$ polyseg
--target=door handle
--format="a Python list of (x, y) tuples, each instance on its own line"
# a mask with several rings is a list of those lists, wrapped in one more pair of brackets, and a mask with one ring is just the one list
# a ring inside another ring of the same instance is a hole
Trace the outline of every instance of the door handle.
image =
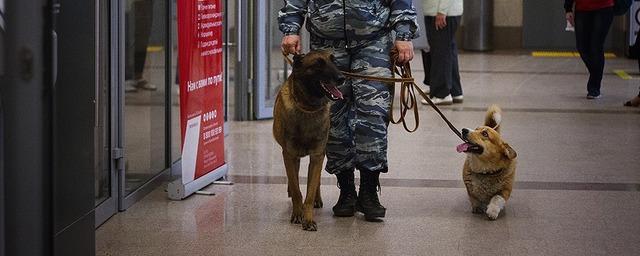
[(58, 38), (56, 30), (52, 30), (52, 59), (52, 85), (55, 89), (56, 86), (58, 73)]
[[(237, 25), (236, 23), (237, 29), (236, 27), (237, 42), (238, 46), (242, 46), (242, 42), (243, 24), (242, 15), (243, 8), (242, 6), (243, 0), (239, 0), (241, 1), (237, 1), (237, 10), (236, 14), (237, 18)], [(242, 61), (242, 47), (237, 47), (236, 52), (237, 50), (237, 61), (240, 62)]]
[(51, 76), (52, 82), (52, 86), (55, 88), (57, 82), (58, 72), (58, 36), (56, 31), (57, 17), (60, 11), (60, 3), (53, 3), (51, 8), (52, 20), (53, 28), (52, 26), (51, 43), (51, 54), (52, 54), (51, 58), (52, 64), (51, 62), (52, 78)]

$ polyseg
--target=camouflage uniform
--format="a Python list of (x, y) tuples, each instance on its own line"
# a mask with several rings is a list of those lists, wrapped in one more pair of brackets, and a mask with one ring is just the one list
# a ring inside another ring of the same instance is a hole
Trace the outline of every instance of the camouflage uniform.
[[(366, 75), (391, 76), (389, 56), (389, 51), (393, 46), (392, 29), (396, 32), (396, 40), (410, 40), (418, 36), (417, 29), (416, 14), (410, 0), (286, 0), (279, 14), (279, 28), (285, 35), (298, 34), (300, 29), (306, 18), (306, 27), (311, 35), (311, 50), (323, 49), (333, 51), (338, 68), (342, 70)], [(372, 171), (387, 172), (387, 134), (388, 114), (392, 96), (387, 83), (357, 79), (349, 79), (340, 87), (345, 99), (332, 104), (331, 126), (327, 148), (327, 172), (334, 174), (355, 168)]]

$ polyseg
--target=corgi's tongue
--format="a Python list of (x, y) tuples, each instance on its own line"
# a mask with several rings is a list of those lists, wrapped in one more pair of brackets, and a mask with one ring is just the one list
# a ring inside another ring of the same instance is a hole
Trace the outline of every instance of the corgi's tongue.
[(458, 153), (466, 152), (471, 145), (468, 143), (464, 143), (459, 145), (456, 147), (456, 149)]

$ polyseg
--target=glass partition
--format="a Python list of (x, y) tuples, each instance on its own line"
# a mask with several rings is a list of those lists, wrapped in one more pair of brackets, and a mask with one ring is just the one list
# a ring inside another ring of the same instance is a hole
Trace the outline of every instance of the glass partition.
[(166, 16), (167, 1), (137, 0), (125, 0), (125, 81), (124, 118), (125, 164), (125, 197), (167, 168), (166, 163), (166, 103), (165, 92), (165, 85), (167, 69), (165, 55), (170, 54), (172, 49), (166, 46), (166, 24), (169, 20)]

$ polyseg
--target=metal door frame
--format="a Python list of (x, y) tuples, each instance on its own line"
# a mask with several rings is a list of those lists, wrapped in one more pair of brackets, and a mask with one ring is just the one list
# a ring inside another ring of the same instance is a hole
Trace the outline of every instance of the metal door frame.
[[(254, 37), (250, 33), (252, 25), (252, 18), (250, 10), (250, 2), (253, 0), (238, 0), (236, 3), (236, 40), (237, 44), (236, 49), (236, 53), (237, 61), (235, 65), (235, 72), (234, 105), (234, 120), (239, 121), (243, 121), (250, 120), (251, 116), (249, 113), (251, 112), (250, 100), (252, 96), (252, 81), (250, 77), (251, 67), (251, 57), (249, 53), (251, 48), (249, 44), (251, 41), (250, 37)], [(242, 20), (244, 16), (246, 19)]]
[[(3, 129), (4, 125), (3, 120), (4, 116), (3, 109), (3, 104), (1, 96), (0, 99), (0, 199), (0, 255), (5, 255), (5, 204), (4, 185), (5, 181), (4, 168), (4, 133)], [(4, 12), (5, 0), (0, 0), (0, 83), (5, 83), (4, 81), (5, 71), (4, 71), (6, 63), (5, 56), (5, 29)]]
[[(110, 123), (104, 127), (109, 127), (110, 155), (110, 193), (110, 197), (95, 207), (95, 227), (97, 228), (118, 212), (119, 191), (118, 170), (119, 166), (117, 165), (119, 157), (122, 153), (117, 146), (117, 139), (119, 135), (118, 120), (120, 118), (118, 93), (119, 91), (119, 83), (117, 83), (119, 74), (118, 63), (118, 54), (120, 47), (118, 33), (118, 25), (117, 12), (120, 1), (114, 0), (96, 0), (96, 8), (95, 12), (96, 16), (96, 29), (95, 33), (96, 37), (96, 70), (99, 70), (100, 58), (99, 52), (100, 36), (100, 6), (99, 1), (108, 1), (110, 15), (108, 20), (109, 26), (109, 41), (108, 46), (110, 50), (109, 55), (109, 94), (108, 98), (110, 99), (109, 108), (108, 119)], [(99, 76), (96, 75), (96, 90), (98, 90), (98, 82)]]
[(271, 83), (270, 77), (271, 61), (271, 51), (270, 47), (271, 41), (271, 29), (270, 18), (273, 14), (270, 13), (272, 1), (264, 1), (256, 0), (253, 5), (253, 35), (253, 47), (249, 50), (253, 51), (252, 55), (253, 71), (252, 69), (253, 83), (248, 86), (253, 86), (253, 103), (254, 101), (253, 116), (256, 119), (260, 119), (273, 118), (273, 107), (266, 106), (266, 98), (269, 93), (267, 90), (269, 82)]
[(236, 2), (236, 30), (237, 46), (236, 53), (237, 61), (235, 69), (235, 76), (236, 80), (234, 93), (235, 107), (234, 120), (241, 121), (272, 118), (273, 107), (266, 107), (267, 83), (270, 83), (270, 39), (270, 5), (273, 1), (247, 0), (240, 0)]

